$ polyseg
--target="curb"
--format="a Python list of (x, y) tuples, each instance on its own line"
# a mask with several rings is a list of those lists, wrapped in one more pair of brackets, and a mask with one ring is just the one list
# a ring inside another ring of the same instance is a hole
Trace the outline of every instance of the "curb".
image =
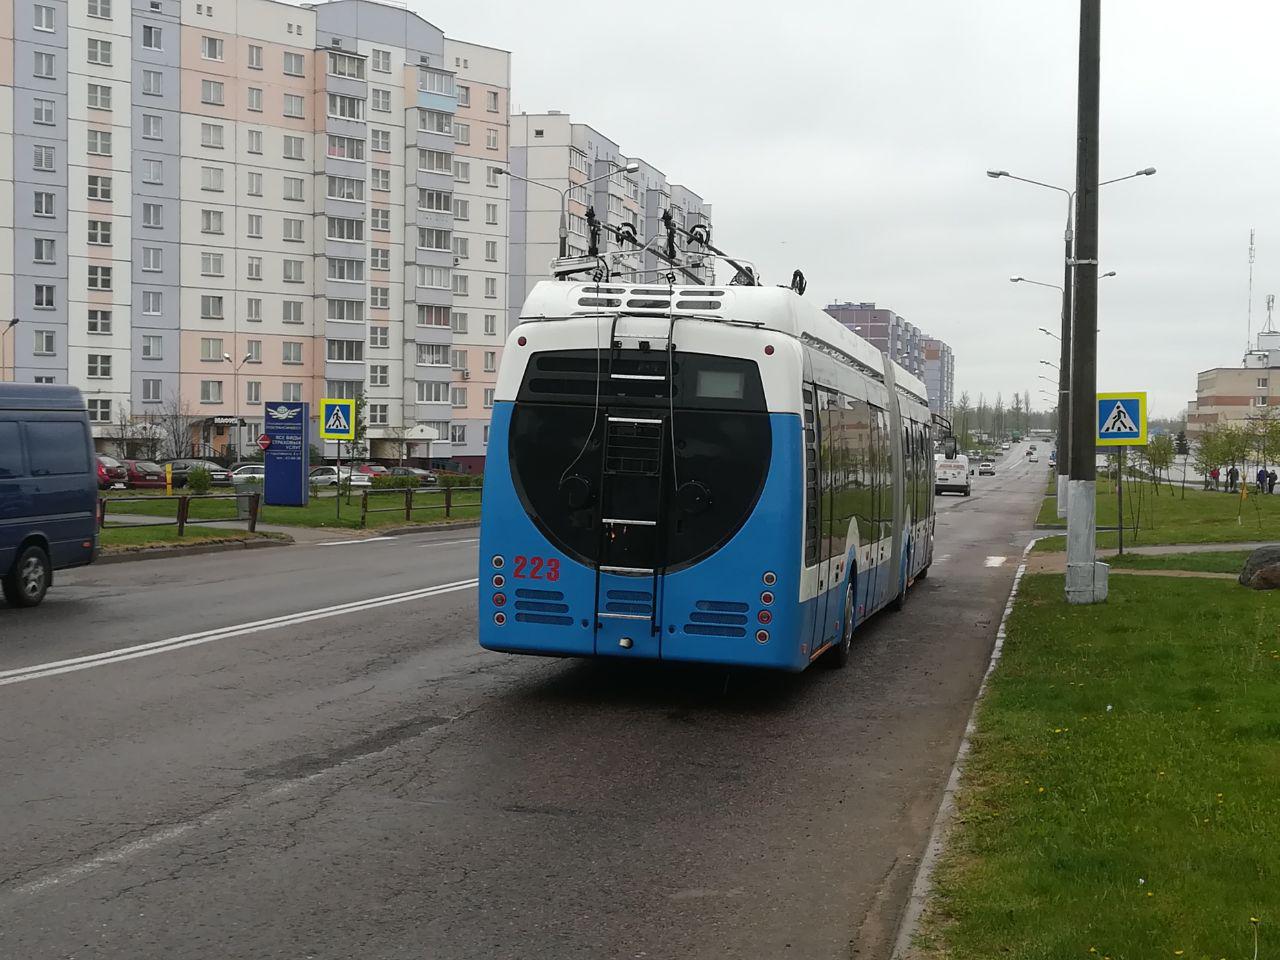
[(174, 547), (157, 547), (126, 551), (99, 556), (94, 560), (93, 566), (155, 559), (164, 559), (237, 550), (248, 550), (293, 545), (294, 541), (264, 538), (256, 540), (217, 542)]
[(479, 525), (479, 520), (459, 520), (429, 524), (425, 524), (388, 528), (368, 528), (365, 532), (378, 536), (397, 536), (441, 530), (443, 531), (469, 528), (478, 529)]
[(1027, 558), (1039, 537), (1033, 537), (1024, 549), (998, 629), (990, 660), (981, 682), (935, 818), (901, 919), (890, 960), (910, 960), (912, 953), (912, 939), (917, 932), (933, 885), (933, 876), (945, 846), (947, 836), (956, 813), (956, 799), (964, 766), (972, 745), (972, 737), (976, 728), (976, 714), (986, 692), (991, 677), (1000, 660), (1006, 635), (1006, 625), (1018, 593), (1021, 580), (1027, 568)]

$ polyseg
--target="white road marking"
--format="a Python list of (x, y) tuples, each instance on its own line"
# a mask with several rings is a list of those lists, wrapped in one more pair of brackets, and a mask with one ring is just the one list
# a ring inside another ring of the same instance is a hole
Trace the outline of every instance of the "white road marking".
[(420, 544), (425, 547), (435, 547), (451, 545), (468, 544), (474, 544), (479, 542), (478, 538), (473, 539), (457, 540), (452, 541), (436, 542), (434, 541)]
[(360, 538), (356, 538), (321, 542), (316, 544), (316, 546), (325, 546), (355, 544), (362, 544), (374, 542), (391, 540), (396, 538), (388, 536), (380, 536), (382, 537)]
[(478, 581), (471, 579), (426, 588), (325, 607), (166, 639), (86, 656), (41, 664), (0, 672), (0, 686), (18, 683), (150, 656), (183, 648), (372, 609), (446, 594), (474, 587)]
[(1003, 556), (988, 556), (984, 562), (984, 566), (990, 568), (997, 568), (1005, 564), (1007, 557)]

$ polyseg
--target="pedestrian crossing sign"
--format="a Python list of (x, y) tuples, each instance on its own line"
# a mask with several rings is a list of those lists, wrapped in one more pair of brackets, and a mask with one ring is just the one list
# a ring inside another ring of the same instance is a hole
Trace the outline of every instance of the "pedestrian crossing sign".
[(350, 399), (324, 398), (320, 400), (319, 430), (321, 438), (327, 440), (342, 440), (351, 441), (355, 440), (355, 401)]
[(1148, 441), (1147, 422), (1147, 398), (1145, 392), (1096, 394), (1096, 442), (1098, 446), (1109, 446), (1146, 445)]

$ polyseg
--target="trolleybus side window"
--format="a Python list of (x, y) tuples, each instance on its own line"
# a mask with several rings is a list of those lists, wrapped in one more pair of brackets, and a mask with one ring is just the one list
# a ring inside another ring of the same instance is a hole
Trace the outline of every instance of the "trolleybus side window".
[(875, 437), (877, 470), (876, 474), (878, 521), (877, 539), (882, 539), (890, 534), (893, 522), (892, 473), (892, 459), (888, 419), (886, 411), (876, 408), (874, 412), (876, 427)]
[(823, 561), (831, 559), (837, 553), (835, 543), (838, 533), (836, 526), (835, 492), (837, 488), (837, 441), (834, 417), (837, 409), (838, 395), (826, 390), (820, 390), (819, 421), (821, 495), (821, 542), (819, 559)]
[(805, 388), (803, 394), (805, 473), (805, 564), (810, 567), (818, 562), (818, 547), (819, 525), (818, 503), (819, 493), (817, 451), (817, 428), (815, 408), (815, 391), (811, 388)]

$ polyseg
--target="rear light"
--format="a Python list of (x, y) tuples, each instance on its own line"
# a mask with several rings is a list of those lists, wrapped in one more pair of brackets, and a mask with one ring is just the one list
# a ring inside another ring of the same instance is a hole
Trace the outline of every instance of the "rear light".
[(495, 623), (500, 626), (506, 623), (506, 614), (500, 611), (495, 613), (493, 619)]
[(757, 631), (755, 637), (758, 643), (763, 644), (768, 642), (769, 638), (769, 634), (767, 630), (762, 629)]
[(767, 571), (763, 575), (762, 579), (764, 584), (768, 586), (773, 586), (776, 582), (777, 578), (775, 573), (771, 571)]
[(505, 582), (504, 576), (500, 574), (495, 574), (492, 579), (492, 585), (496, 588), (500, 588), (504, 586)]
[(494, 605), (501, 607), (505, 604), (506, 598), (504, 594), (500, 593), (495, 593), (492, 598)]
[(765, 356), (772, 356), (774, 353), (774, 347), (771, 345), (766, 345), (764, 349)]
[(760, 597), (761, 604), (767, 605), (772, 604), (775, 598), (773, 593), (769, 591), (763, 591)]
[(517, 342), (519, 346), (525, 346), (527, 342), (527, 338), (524, 336), (519, 336)]
[(504, 558), (500, 555), (494, 555), (491, 561), (492, 565), (496, 569), (501, 569), (505, 564)]
[(770, 624), (772, 617), (771, 612), (767, 610), (762, 610), (758, 612), (758, 619), (761, 624)]

